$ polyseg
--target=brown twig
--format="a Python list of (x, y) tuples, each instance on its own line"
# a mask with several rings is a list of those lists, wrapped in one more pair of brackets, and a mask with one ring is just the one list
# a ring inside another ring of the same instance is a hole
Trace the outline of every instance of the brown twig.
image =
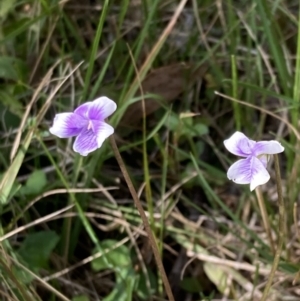
[(149, 239), (150, 243), (156, 262), (157, 266), (159, 270), (165, 287), (166, 293), (170, 301), (175, 301), (165, 270), (162, 262), (157, 244), (149, 223), (143, 208), (138, 196), (126, 168), (117, 146), (114, 136), (112, 135), (110, 138), (110, 142), (115, 156), (120, 168), (128, 187), (135, 204), (138, 210), (142, 220)]
[(259, 206), (261, 214), (263, 221), (264, 227), (268, 237), (271, 248), (273, 254), (275, 254), (275, 247), (274, 242), (272, 237), (271, 228), (267, 212), (263, 197), (260, 187), (258, 186), (255, 190)]
[(282, 249), (284, 240), (285, 218), (285, 214), (284, 201), (282, 191), (282, 189), (280, 171), (278, 155), (274, 155), (275, 170), (276, 176), (276, 180), (278, 197), (279, 217), (278, 243), (277, 249), (274, 258), (271, 271), (269, 275), (267, 283), (265, 287), (261, 301), (263, 301), (267, 300), (268, 295), (275, 275), (280, 259)]

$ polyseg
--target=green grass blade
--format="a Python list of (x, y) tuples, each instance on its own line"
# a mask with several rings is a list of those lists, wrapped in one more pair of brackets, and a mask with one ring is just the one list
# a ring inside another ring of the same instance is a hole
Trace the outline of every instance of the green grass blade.
[(93, 73), (96, 55), (99, 47), (99, 44), (102, 33), (104, 23), (107, 15), (109, 0), (105, 0), (105, 1), (102, 7), (101, 14), (99, 20), (95, 37), (93, 43), (91, 53), (89, 58), (89, 62), (87, 72), (86, 72), (84, 88), (82, 93), (82, 97), (85, 101), (86, 100), (88, 95), (88, 90), (90, 86), (91, 82), (92, 73)]
[(288, 71), (287, 65), (286, 64), (286, 60), (281, 43), (282, 39), (282, 35), (276, 22), (273, 17), (270, 7), (266, 0), (255, 0), (260, 18), (263, 25), (264, 32), (266, 36), (271, 52), (273, 56), (276, 67), (278, 72), (280, 85), (281, 85), (285, 95), (290, 96), (292, 95), (291, 91), (289, 87), (291, 84), (291, 77)]
[[(238, 97), (238, 85), (237, 72), (236, 59), (234, 55), (232, 55), (231, 58), (232, 79), (232, 94), (233, 98), (237, 99)], [(233, 102), (234, 118), (235, 118), (236, 130), (240, 131), (241, 129), (241, 121), (240, 108), (238, 103)]]

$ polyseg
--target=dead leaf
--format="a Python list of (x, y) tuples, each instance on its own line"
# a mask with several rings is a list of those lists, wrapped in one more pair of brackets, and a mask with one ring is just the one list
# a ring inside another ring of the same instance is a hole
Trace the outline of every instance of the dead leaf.
[[(195, 81), (203, 77), (207, 69), (207, 65), (202, 65), (196, 69), (191, 64), (177, 63), (167, 66), (161, 67), (150, 72), (142, 83), (143, 93), (145, 94), (149, 93), (158, 95), (165, 104), (171, 103), (173, 101), (190, 86), (195, 83)], [(143, 115), (142, 102), (138, 101), (128, 107), (121, 121), (122, 125), (132, 126), (142, 119)], [(145, 106), (146, 116), (156, 111), (162, 105), (155, 99), (145, 99)], [(136, 96), (140, 96), (140, 89)]]

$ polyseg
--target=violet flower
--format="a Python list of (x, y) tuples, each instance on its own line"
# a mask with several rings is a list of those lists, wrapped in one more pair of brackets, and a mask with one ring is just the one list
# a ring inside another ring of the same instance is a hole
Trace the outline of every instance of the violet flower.
[(105, 139), (114, 133), (114, 128), (105, 122), (104, 120), (114, 112), (117, 106), (115, 102), (106, 97), (100, 97), (93, 101), (82, 104), (73, 112), (56, 114), (53, 125), (49, 130), (52, 134), (57, 136), (60, 138), (68, 138), (76, 136), (73, 146), (73, 150), (83, 156), (87, 156), (91, 152), (101, 147)]
[(238, 156), (246, 158), (237, 161), (228, 169), (227, 176), (228, 178), (238, 184), (250, 184), (250, 190), (252, 191), (258, 186), (266, 183), (270, 179), (270, 175), (266, 169), (268, 161), (268, 155), (280, 153), (284, 151), (284, 147), (278, 142), (273, 140), (269, 141), (261, 141), (257, 142), (249, 139), (242, 133), (237, 131), (228, 139), (223, 142), (228, 151)]

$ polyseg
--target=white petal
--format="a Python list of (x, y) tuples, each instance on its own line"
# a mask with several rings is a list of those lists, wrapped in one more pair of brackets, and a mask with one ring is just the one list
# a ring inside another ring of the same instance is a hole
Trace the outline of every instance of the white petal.
[(271, 155), (272, 154), (276, 154), (280, 153), (284, 151), (284, 147), (277, 141), (273, 140), (269, 141), (261, 141), (256, 143), (253, 149), (253, 155), (258, 156), (263, 154), (267, 154)]
[(50, 133), (59, 137), (60, 138), (67, 138), (71, 137), (76, 136), (81, 132), (83, 128), (87, 125), (88, 121), (79, 115), (72, 113), (61, 113), (56, 115), (54, 119), (53, 126), (49, 129)]
[(228, 139), (224, 141), (224, 144), (228, 151), (238, 156), (245, 157), (249, 156), (252, 152), (252, 148), (253, 148), (256, 142), (252, 140), (251, 140), (242, 133), (237, 131)]
[(101, 147), (105, 139), (110, 136), (114, 132), (114, 128), (105, 122), (91, 121), (91, 126), (89, 126), (81, 132), (75, 140), (73, 147), (74, 151), (79, 153), (83, 156), (87, 156), (90, 153)]
[(114, 133), (114, 128), (108, 124), (104, 122), (93, 122), (94, 130), (97, 137), (97, 141), (98, 147), (99, 149), (101, 147), (105, 139), (107, 138)]
[(92, 102), (86, 102), (75, 109), (74, 113), (75, 113), (85, 118), (85, 119), (89, 119), (88, 115), (89, 107), (91, 106)]
[(268, 182), (270, 178), (270, 176), (264, 165), (258, 158), (254, 157), (252, 157), (251, 160), (251, 170), (252, 176), (250, 186), (250, 190), (253, 191), (257, 186), (262, 185)]
[(263, 163), (257, 158), (253, 156), (251, 156), (246, 159), (242, 159), (234, 163), (228, 170), (227, 174), (228, 178), (232, 180), (238, 184), (250, 184), (250, 191), (254, 190), (258, 186), (264, 184), (271, 178), (268, 172), (265, 168)]
[(264, 166), (266, 168), (270, 159), (270, 155), (261, 155), (257, 157), (262, 163)]
[(239, 160), (233, 164), (232, 164), (228, 170), (227, 175), (228, 179), (233, 181), (238, 184), (250, 184), (251, 180), (250, 162), (249, 159), (242, 159), (240, 160)]
[(117, 106), (115, 102), (108, 98), (103, 96), (103, 97), (98, 98), (92, 102), (90, 104), (88, 113), (89, 119), (94, 120), (102, 121), (109, 116), (116, 110)]
[(73, 149), (76, 153), (77, 152), (83, 156), (87, 156), (90, 152), (92, 152), (98, 148), (97, 139), (97, 138), (93, 131), (91, 130), (85, 129), (77, 136), (73, 145)]

